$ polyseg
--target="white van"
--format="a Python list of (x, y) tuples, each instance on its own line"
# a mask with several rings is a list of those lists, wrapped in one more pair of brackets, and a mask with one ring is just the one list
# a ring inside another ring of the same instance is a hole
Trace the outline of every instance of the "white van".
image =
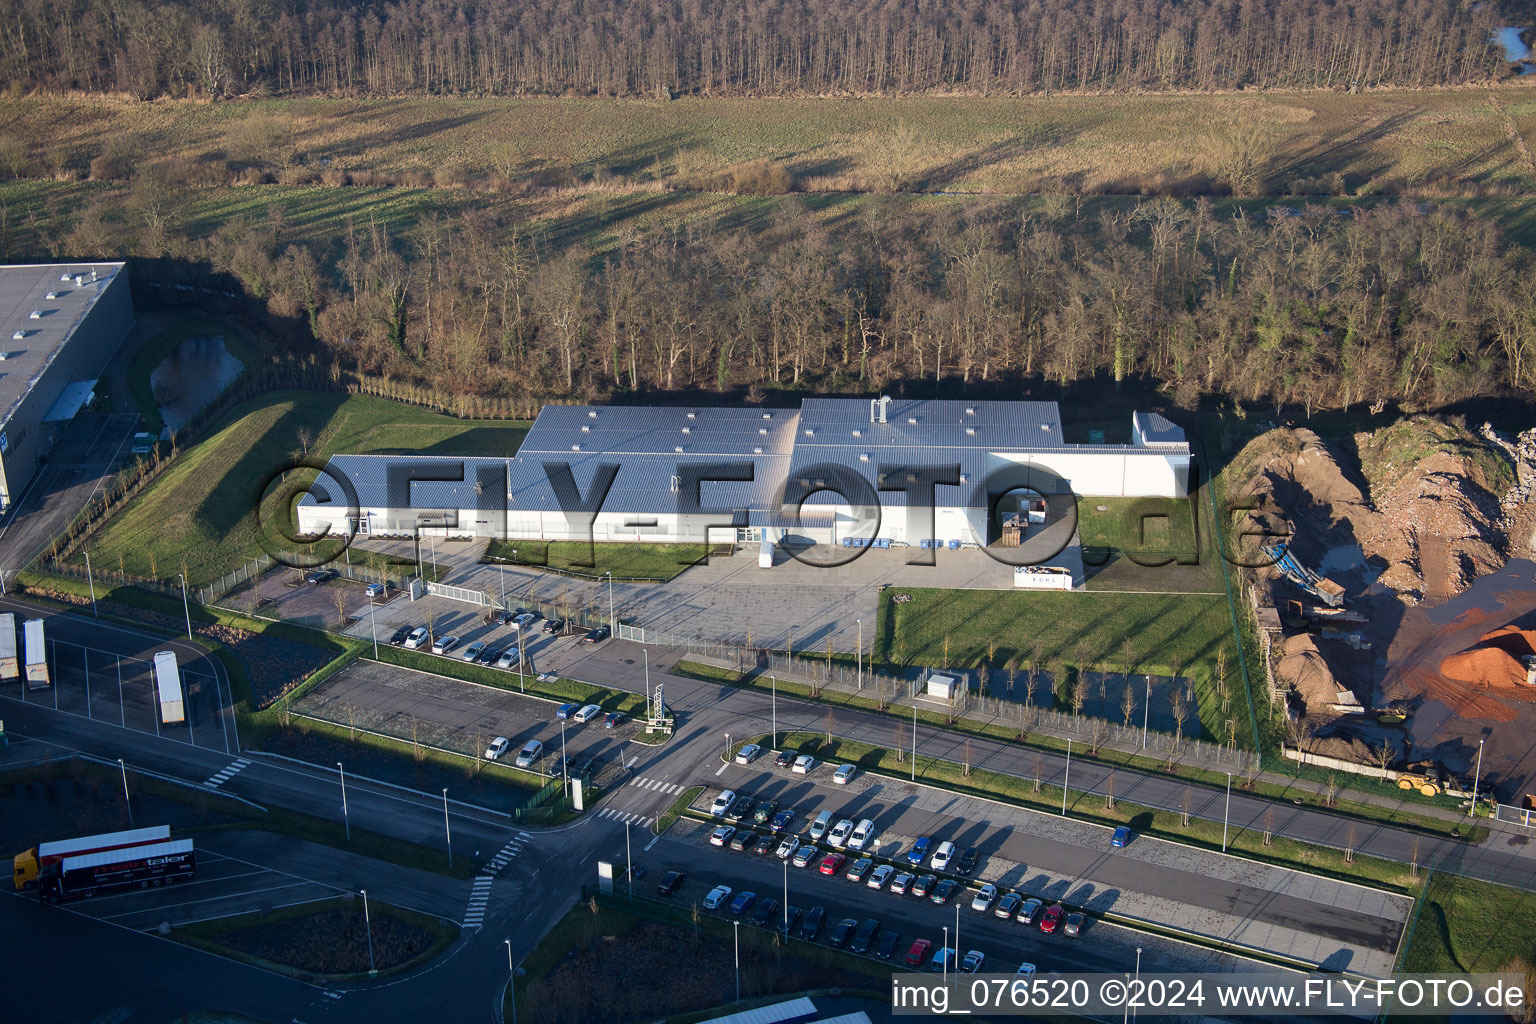
[(867, 818), (860, 821), (848, 840), (847, 845), (850, 850), (863, 851), (876, 832), (875, 822)]
[(818, 814), (809, 827), (809, 835), (812, 841), (820, 842), (826, 834), (832, 823), (833, 816), (831, 811), (825, 810)]
[(520, 768), (530, 768), (543, 752), (543, 746), (540, 740), (529, 740), (522, 749), (515, 760), (515, 765)]
[(941, 843), (935, 851), (930, 862), (931, 869), (935, 871), (944, 871), (948, 869), (949, 864), (955, 853), (955, 845), (951, 842), (946, 841)]

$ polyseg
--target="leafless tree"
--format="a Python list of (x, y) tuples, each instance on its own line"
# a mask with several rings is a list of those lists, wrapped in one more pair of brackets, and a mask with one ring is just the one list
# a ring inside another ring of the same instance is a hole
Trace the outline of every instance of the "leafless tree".
[(1137, 699), (1132, 685), (1128, 680), (1124, 688), (1120, 706), (1124, 724), (1129, 727), (1131, 718), (1137, 708)]

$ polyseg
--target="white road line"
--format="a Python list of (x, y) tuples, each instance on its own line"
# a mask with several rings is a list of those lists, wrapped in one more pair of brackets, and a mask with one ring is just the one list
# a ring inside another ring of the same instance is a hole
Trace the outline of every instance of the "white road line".
[(303, 882), (293, 882), (261, 889), (246, 890), (238, 893), (216, 896), (170, 904), (159, 904), (149, 907), (141, 907), (109, 915), (90, 915), (102, 920), (111, 920), (136, 914), (155, 913), (180, 907), (223, 900), (235, 899), (268, 892), (272, 892), (291, 887), (307, 884), (323, 885), (323, 883)]
[(730, 765), (726, 764), (722, 764), (720, 768), (714, 773), (717, 778), (723, 771)]

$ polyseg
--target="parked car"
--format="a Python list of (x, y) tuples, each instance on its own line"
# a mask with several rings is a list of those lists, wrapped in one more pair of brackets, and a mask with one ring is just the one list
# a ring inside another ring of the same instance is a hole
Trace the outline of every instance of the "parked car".
[(755, 893), (751, 891), (743, 891), (736, 894), (729, 906), (729, 912), (734, 916), (742, 916), (752, 905), (756, 899)]
[(799, 923), (802, 916), (802, 909), (794, 905), (788, 905), (781, 914), (775, 925), (775, 930), (786, 936), (790, 935)]
[(813, 860), (817, 857), (820, 851), (814, 844), (801, 843), (795, 851), (791, 859), (791, 863), (798, 868), (806, 867)]
[(577, 758), (570, 762), (569, 773), (571, 777), (585, 778), (593, 773), (597, 765), (596, 758)]
[(386, 585), (382, 583), (370, 583), (365, 588), (365, 594), (370, 600), (386, 596), (387, 590)]
[(1035, 898), (1025, 899), (1019, 908), (1015, 919), (1019, 924), (1030, 925), (1035, 923), (1037, 916), (1040, 912), (1043, 905), (1042, 900)]
[(1111, 841), (1112, 848), (1122, 848), (1127, 846), (1131, 838), (1131, 830), (1126, 826), (1119, 826), (1114, 831)]
[(931, 940), (926, 939), (915, 939), (904, 957), (906, 965), (916, 967), (921, 967), (932, 946)]
[(736, 832), (736, 827), (729, 825), (720, 825), (711, 832), (710, 839), (710, 844), (719, 847), (723, 847), (729, 843)]
[(783, 833), (794, 819), (794, 812), (790, 810), (783, 810), (775, 814), (771, 820), (769, 826), (771, 831), (775, 833)]
[(809, 774), (813, 769), (816, 763), (814, 758), (810, 754), (796, 756), (792, 766), (792, 772), (796, 774)]
[(590, 629), (581, 640), (585, 643), (597, 643), (607, 639), (611, 635), (611, 631), (609, 627), (605, 625)]
[(955, 969), (956, 954), (954, 948), (944, 947), (934, 954), (928, 969), (933, 973), (940, 973)]
[(505, 626), (510, 624), (523, 610), (519, 608), (514, 610), (502, 610), (494, 617), (497, 624)]
[(860, 926), (848, 944), (851, 951), (860, 954), (867, 953), (880, 930), (879, 922), (874, 919), (866, 919)]
[(833, 778), (833, 782), (837, 784), (845, 784), (850, 781), (856, 771), (856, 767), (851, 764), (843, 764), (838, 767), (834, 773)]
[(740, 799), (730, 812), (729, 817), (734, 821), (750, 820), (756, 803), (755, 798), (745, 797)]
[(711, 805), (711, 815), (720, 816), (728, 812), (736, 801), (737, 797), (734, 791), (728, 789), (722, 791)]
[(944, 871), (948, 869), (950, 862), (954, 855), (955, 848), (953, 843), (946, 841), (939, 844), (932, 857), (930, 867), (936, 871)]
[(559, 706), (556, 711), (555, 717), (558, 719), (568, 719), (578, 711), (579, 711), (581, 706), (575, 703), (566, 703)]
[(1064, 907), (1060, 904), (1054, 904), (1045, 911), (1040, 920), (1039, 927), (1042, 932), (1049, 934), (1055, 932), (1061, 919), (1065, 912)]
[(731, 850), (739, 852), (745, 851), (755, 844), (757, 838), (755, 832), (743, 829), (737, 830), (731, 839), (729, 845)]
[(1037, 970), (1035, 965), (1031, 963), (1022, 963), (1016, 971), (1016, 977), (1027, 982), (1035, 976)]
[(424, 627), (417, 627), (412, 630), (404, 641), (403, 645), (405, 648), (414, 650), (420, 648), (427, 643), (429, 636), (428, 630)]
[(717, 909), (725, 903), (731, 896), (732, 890), (729, 886), (717, 885), (706, 896), (702, 904), (705, 909)]
[(320, 584), (339, 575), (334, 570), (323, 568), (312, 570), (307, 574), (305, 578), (307, 584)]
[(985, 960), (985, 956), (980, 950), (969, 950), (961, 962), (960, 969), (961, 973), (974, 974), (980, 972)]
[(917, 838), (905, 856), (906, 861), (913, 866), (920, 867), (927, 858), (932, 846), (932, 837), (923, 836)]
[(961, 875), (970, 875), (977, 865), (978, 859), (978, 851), (976, 847), (968, 847), (956, 863), (954, 870)]
[(515, 765), (520, 768), (530, 768), (543, 752), (543, 744), (538, 740), (534, 739), (527, 742), (520, 752), (515, 761)]
[(937, 882), (937, 876), (930, 874), (925, 874), (918, 877), (913, 883), (911, 889), (911, 894), (919, 898), (927, 898), (931, 893)]
[(753, 848), (753, 852), (760, 855), (765, 855), (772, 852), (776, 845), (775, 841), (776, 837), (770, 833), (763, 833), (756, 838)]
[(815, 906), (808, 911), (800, 925), (799, 930), (800, 937), (808, 942), (814, 940), (819, 933), (826, 915), (825, 907)]
[(734, 759), (736, 764), (746, 765), (751, 763), (759, 754), (762, 748), (756, 744), (749, 743), (742, 746), (738, 751)]
[(753, 813), (753, 819), (756, 824), (766, 824), (777, 813), (778, 805), (777, 801), (769, 800), (764, 800), (758, 803)]
[(995, 916), (1005, 920), (1013, 917), (1023, 899), (1022, 895), (1016, 892), (1008, 892), (1001, 897), (994, 911)]
[(781, 768), (789, 767), (796, 756), (792, 750), (784, 750), (777, 753), (774, 760), (775, 766)]
[(786, 836), (781, 839), (776, 850), (776, 856), (780, 859), (787, 860), (794, 856), (800, 845), (798, 838), (791, 836)]
[(869, 888), (878, 890), (884, 888), (895, 870), (891, 865), (878, 865), (870, 874), (867, 884)]
[(998, 891), (995, 885), (989, 883), (982, 886), (977, 892), (972, 902), (972, 909), (979, 912), (985, 912), (989, 910), (997, 899)]
[(1067, 915), (1063, 924), (1063, 934), (1069, 937), (1078, 937), (1083, 929), (1085, 922), (1085, 915), (1080, 912), (1074, 912)]
[(600, 714), (602, 710), (600, 706), (596, 704), (589, 704), (584, 706), (571, 717), (576, 723), (587, 723)]
[(509, 748), (510, 742), (508, 738), (504, 736), (497, 736), (488, 745), (483, 755), (486, 760), (496, 760)]
[(890, 884), (890, 892), (897, 894), (906, 894), (910, 888), (914, 879), (914, 874), (903, 872), (895, 875)]
[(936, 885), (930, 898), (931, 902), (941, 905), (947, 904), (959, 887), (958, 883), (950, 879), (943, 879)]
[(858, 825), (849, 837), (847, 845), (850, 850), (863, 851), (875, 835), (876, 827), (872, 819), (861, 819)]
[(485, 647), (484, 641), (474, 641), (465, 647), (463, 651), (460, 655), (461, 660), (467, 662), (475, 662), (479, 658)]
[(757, 903), (751, 919), (753, 924), (760, 927), (768, 926), (772, 922), (779, 907), (778, 900), (770, 897), (765, 897)]
[(550, 619), (545, 622), (542, 628), (542, 632), (546, 634), (553, 634), (558, 635), (564, 631), (566, 623), (564, 619)]
[(839, 853), (833, 852), (827, 854), (820, 863), (819, 870), (822, 875), (834, 876), (839, 873), (846, 862), (846, 857)]
[(408, 625), (404, 625), (397, 628), (390, 637), (388, 643), (393, 646), (402, 646), (413, 633), (413, 627)]
[(523, 664), (522, 649), (516, 645), (505, 648), (496, 662), (496, 667), (509, 670), (516, 668), (520, 669)]
[(815, 818), (809, 827), (809, 836), (812, 841), (821, 841), (825, 836), (832, 822), (832, 811), (822, 810)]
[(604, 720), (604, 727), (607, 729), (615, 729), (625, 721), (625, 715), (621, 712), (612, 712), (605, 715)]
[(460, 643), (460, 638), (452, 635), (438, 637), (432, 645), (431, 650), (433, 654), (443, 655), (453, 650)]
[(502, 653), (502, 647), (489, 643), (484, 646), (477, 660), (481, 665), (493, 666)]
[(854, 822), (849, 819), (841, 819), (827, 836), (827, 841), (833, 848), (842, 848), (846, 843), (855, 826)]
[(898, 932), (888, 929), (881, 932), (880, 940), (875, 949), (875, 955), (881, 959), (890, 960), (894, 955), (901, 938)]
[(846, 918), (839, 921), (829, 938), (829, 944), (835, 948), (841, 948), (846, 944), (851, 936), (859, 928), (859, 920), (851, 918)]
[(873, 866), (873, 861), (865, 856), (854, 861), (847, 869), (846, 876), (849, 881), (863, 882)]
[(520, 630), (525, 629), (538, 619), (538, 614), (526, 611), (515, 616), (509, 624), (509, 628)]
[(683, 872), (674, 870), (666, 872), (657, 888), (658, 895), (671, 896), (684, 884), (687, 875)]

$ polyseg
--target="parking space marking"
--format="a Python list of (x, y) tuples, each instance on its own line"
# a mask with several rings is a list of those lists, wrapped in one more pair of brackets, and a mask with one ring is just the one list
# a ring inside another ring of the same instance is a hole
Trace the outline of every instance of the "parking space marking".
[(89, 915), (101, 920), (113, 920), (138, 914), (163, 912), (180, 907), (244, 897), (276, 891), (301, 885), (319, 885), (326, 888), (333, 888), (322, 883), (305, 881), (293, 882), (257, 889), (243, 890), (236, 893), (185, 901), (171, 904), (158, 904), (148, 907), (140, 907), (116, 913), (103, 915)]
[(242, 758), (238, 758), (233, 762), (203, 782), (203, 786), (210, 788), (216, 788), (248, 766), (251, 762)]

